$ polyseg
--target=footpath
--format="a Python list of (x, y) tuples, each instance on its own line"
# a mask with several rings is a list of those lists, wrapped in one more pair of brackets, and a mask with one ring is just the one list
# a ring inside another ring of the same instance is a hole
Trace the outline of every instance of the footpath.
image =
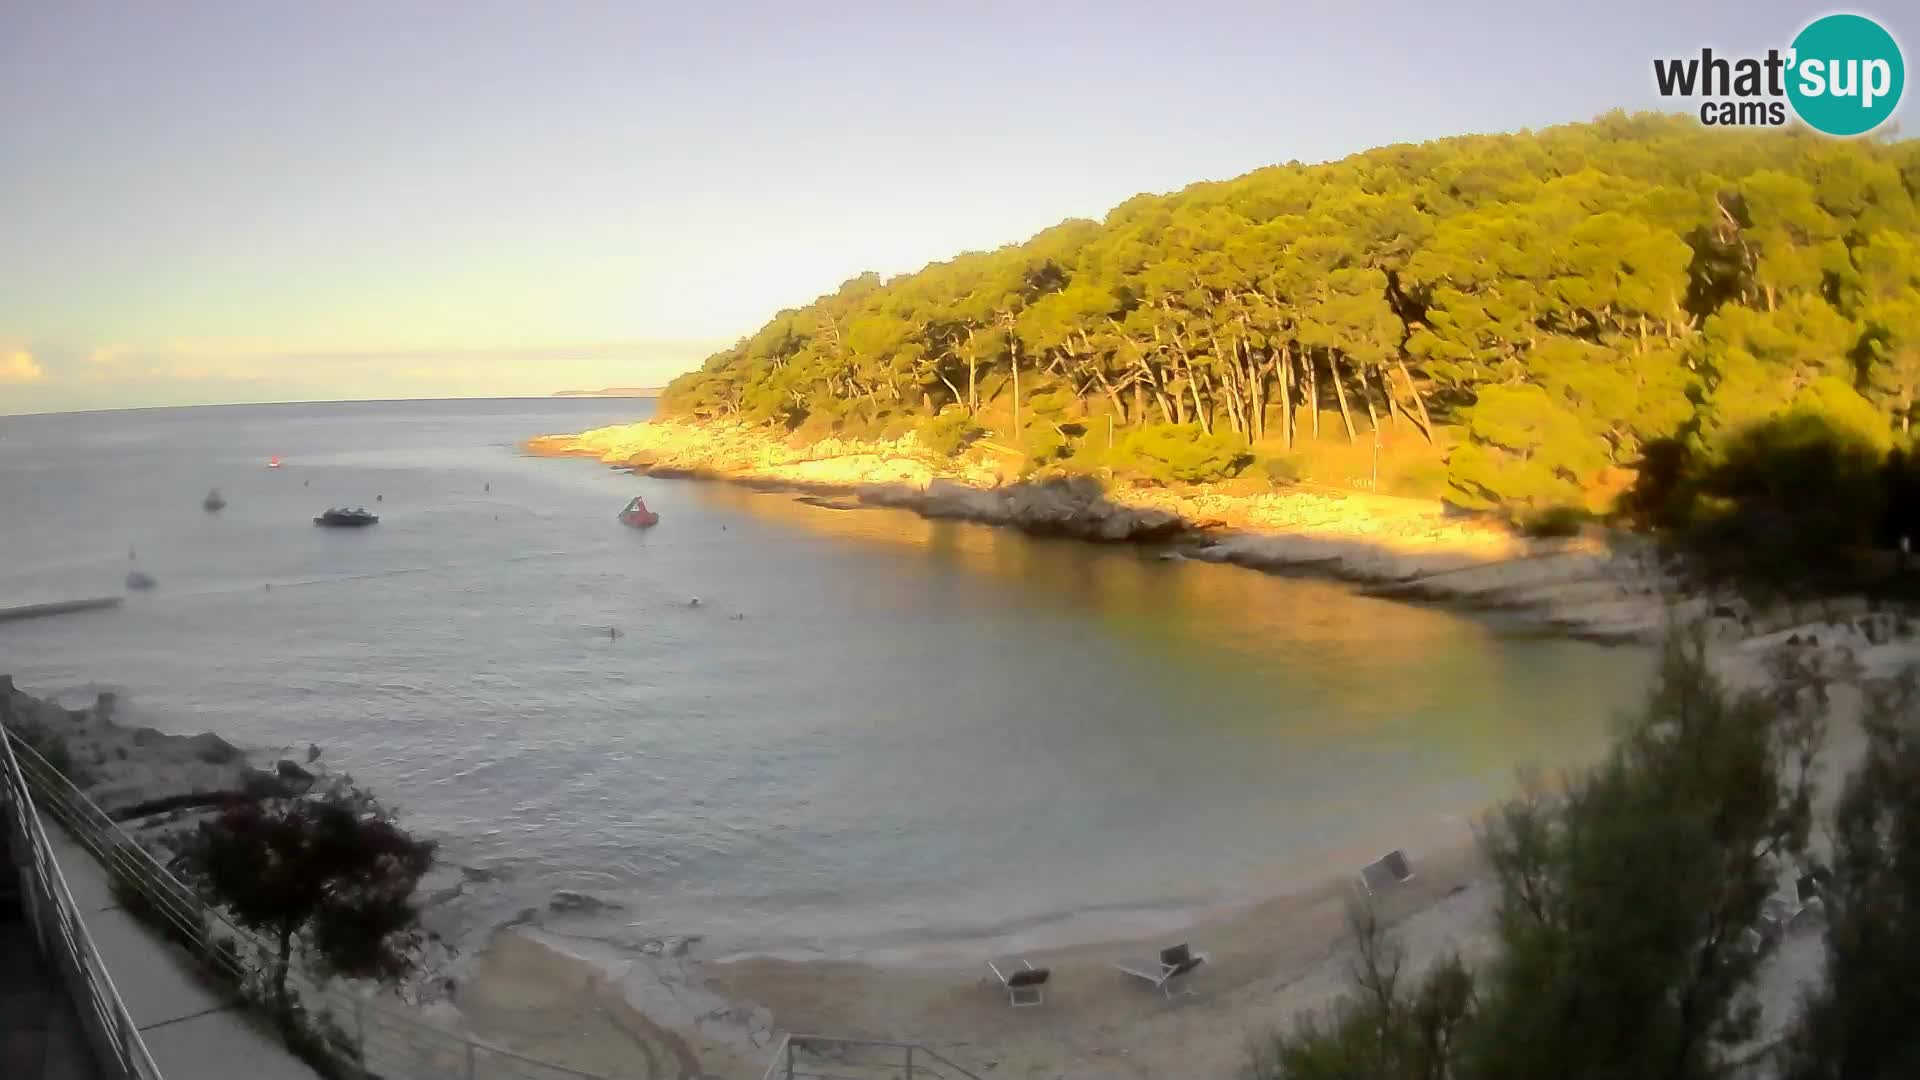
[(87, 851), (50, 822), (45, 833), (85, 926), (156, 1065), (167, 1080), (319, 1080), (318, 1074), (287, 1050), (270, 1023), (247, 1006), (237, 993), (204, 977), (192, 957), (123, 910), (111, 890), (107, 873)]

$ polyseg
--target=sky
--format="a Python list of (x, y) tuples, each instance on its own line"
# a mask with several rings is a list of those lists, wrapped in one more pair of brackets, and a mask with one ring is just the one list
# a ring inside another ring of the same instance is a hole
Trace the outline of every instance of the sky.
[[(1763, 52), (1830, 8), (1781, 2), (1552, 4), (1051, 2), (491, 3), (478, 0), (303, 4), (262, 0), (145, 4), (0, 0), (0, 413), (245, 401), (519, 395), (658, 383), (859, 272), (902, 273), (957, 253), (1017, 242), (1069, 216), (1097, 217), (1126, 198), (1291, 160), (1323, 161), (1388, 143), (1586, 120), (1612, 108), (1657, 108), (1650, 60), (1714, 48)], [(1899, 9), (1854, 8), (1901, 32)]]

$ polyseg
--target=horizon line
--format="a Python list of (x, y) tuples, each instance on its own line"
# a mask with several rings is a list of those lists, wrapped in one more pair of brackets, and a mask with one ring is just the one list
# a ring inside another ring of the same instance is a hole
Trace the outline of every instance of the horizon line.
[(271, 406), (301, 404), (364, 404), (455, 401), (659, 401), (659, 396), (575, 394), (556, 392), (543, 395), (469, 395), (418, 397), (340, 398), (298, 398), (274, 400), (198, 403), (191, 404), (130, 406), (104, 408), (49, 410), (36, 412), (0, 413), (0, 421), (18, 417), (85, 415), (108, 413)]

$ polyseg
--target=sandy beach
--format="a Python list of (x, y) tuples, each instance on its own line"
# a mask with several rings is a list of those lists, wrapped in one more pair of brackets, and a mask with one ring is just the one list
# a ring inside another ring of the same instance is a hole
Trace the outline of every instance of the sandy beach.
[[(627, 936), (606, 931), (606, 919), (573, 921), (561, 905), (499, 930), (471, 926), (463, 949), (438, 952), (402, 995), (427, 1020), (539, 1060), (614, 1077), (746, 1080), (759, 1076), (782, 1033), (917, 1041), (982, 1076), (1091, 1080), (1156, 1077), (1229, 1078), (1245, 1063), (1248, 1041), (1334, 1000), (1348, 985), (1350, 954), (1345, 915), (1358, 867), (1379, 852), (1338, 853), (1243, 906), (1203, 915), (1186, 929), (1080, 937), (1064, 943), (1049, 929), (991, 942), (940, 941), (847, 955), (719, 955), (699, 938), (646, 938), (643, 921)], [(61, 730), (75, 759), (88, 765), (94, 795), (117, 809), (178, 793), (259, 786), (272, 775), (215, 736), (171, 736), (113, 723), (111, 698), (88, 710), (63, 710), (8, 688), (10, 718)], [(1406, 949), (1413, 969), (1455, 950), (1471, 960), (1484, 954), (1493, 890), (1475, 846), (1471, 821), (1454, 820), (1411, 830), (1395, 842), (1411, 856), (1416, 877), (1376, 898), (1383, 921)], [(1715, 665), (1733, 686), (1758, 686), (1770, 651), (1789, 646), (1816, 653), (1841, 679), (1833, 696), (1821, 791), (1824, 804), (1859, 751), (1859, 685), (1920, 659), (1920, 644), (1886, 635), (1883, 615), (1873, 640), (1853, 621), (1821, 621), (1717, 644)], [(1818, 974), (1821, 952), (1817, 930), (1807, 925), (1788, 938), (1763, 975), (1758, 995), (1771, 1032), (1786, 1022), (1801, 986)], [(1209, 960), (1170, 1001), (1111, 966), (1184, 939)], [(1010, 953), (1054, 970), (1043, 1007), (1013, 1009), (987, 970), (986, 959)], [(196, 813), (173, 811), (128, 824), (149, 841), (192, 821)], [(422, 888), (429, 927), (435, 927), (440, 878), (461, 872), (449, 866)]]
[[(1332, 1003), (1349, 985), (1351, 954), (1346, 911), (1355, 886), (1352, 873), (1331, 873), (1311, 887), (1290, 889), (1172, 936), (1130, 937), (1017, 952), (1054, 973), (1042, 1007), (1013, 1009), (986, 967), (990, 947), (941, 946), (854, 958), (706, 956), (699, 944), (637, 955), (550, 929), (501, 931), (453, 1001), (476, 1028), (583, 1068), (623, 1061), (621, 1076), (758, 1078), (780, 1032), (920, 1042), (981, 1075), (1036, 1080), (1228, 1080), (1245, 1064), (1249, 1040)], [(1486, 953), (1494, 891), (1467, 821), (1407, 845), (1417, 876), (1376, 898), (1376, 909), (1416, 970), (1455, 950), (1472, 962)], [(1860, 752), (1860, 685), (1920, 660), (1920, 645), (1909, 639), (1871, 643), (1856, 624), (1820, 621), (1717, 645), (1715, 665), (1731, 686), (1760, 686), (1768, 654), (1794, 637), (1817, 636), (1822, 660), (1844, 677), (1835, 687), (1820, 772), (1822, 813)], [(1801, 989), (1819, 975), (1823, 951), (1816, 923), (1801, 923), (1764, 967), (1756, 992), (1765, 1043), (1790, 1018)], [(1114, 961), (1150, 952), (1184, 939), (1209, 960), (1170, 1001), (1111, 967)], [(640, 1037), (649, 1049), (621, 1051)], [(626, 1009), (651, 1020), (640, 1026)]]

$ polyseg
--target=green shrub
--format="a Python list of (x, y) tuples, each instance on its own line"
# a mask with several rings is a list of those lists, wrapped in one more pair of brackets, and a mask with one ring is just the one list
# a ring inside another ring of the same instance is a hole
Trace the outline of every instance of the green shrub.
[(905, 415), (895, 415), (887, 418), (884, 424), (879, 431), (878, 438), (882, 441), (891, 442), (899, 440), (915, 430), (917, 425), (913, 417)]
[(1025, 452), (1024, 470), (1029, 472), (1046, 467), (1067, 457), (1070, 451), (1070, 440), (1050, 423), (1042, 421), (1030, 425), (1023, 431), (1021, 449)]
[(1519, 526), (1526, 535), (1537, 538), (1558, 538), (1578, 535), (1593, 516), (1579, 507), (1558, 506), (1521, 515), (1518, 519)]
[(1115, 446), (1114, 465), (1160, 483), (1204, 483), (1236, 475), (1253, 457), (1235, 437), (1220, 433), (1208, 434), (1197, 426), (1159, 424), (1146, 426), (1130, 432)]
[(789, 446), (799, 449), (824, 440), (838, 433), (840, 420), (829, 411), (817, 410), (810, 413), (790, 434), (787, 440)]
[(1270, 484), (1276, 487), (1285, 486), (1298, 482), (1300, 478), (1300, 468), (1298, 462), (1292, 458), (1283, 456), (1264, 457), (1259, 462), (1260, 470)]
[(1395, 476), (1384, 478), (1382, 486), (1384, 493), (1407, 497), (1439, 498), (1447, 491), (1447, 468), (1445, 462), (1436, 460), (1411, 463), (1401, 468)]
[(944, 457), (952, 457), (958, 454), (985, 432), (975, 421), (963, 411), (954, 409), (945, 412), (925, 423), (920, 430), (919, 440), (929, 451)]

